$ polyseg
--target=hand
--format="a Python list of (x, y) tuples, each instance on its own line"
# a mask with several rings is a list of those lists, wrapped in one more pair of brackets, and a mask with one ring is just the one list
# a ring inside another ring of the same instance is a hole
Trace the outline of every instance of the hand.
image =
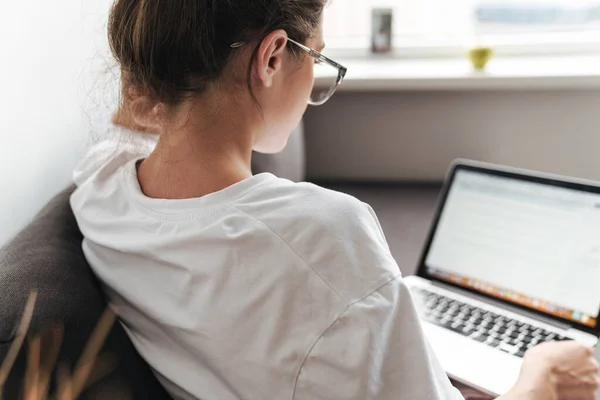
[(595, 393), (599, 386), (599, 363), (595, 360), (593, 349), (577, 342), (571, 341), (567, 342), (548, 342), (533, 348), (526, 353), (518, 382), (513, 390), (504, 399), (551, 400), (596, 400)]

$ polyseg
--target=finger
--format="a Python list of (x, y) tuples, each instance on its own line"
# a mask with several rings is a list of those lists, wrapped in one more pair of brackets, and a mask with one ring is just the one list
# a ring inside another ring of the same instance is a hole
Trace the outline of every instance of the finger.
[(594, 391), (598, 389), (600, 383), (600, 379), (596, 373), (592, 372), (585, 372), (581, 371), (571, 371), (558, 375), (557, 387), (562, 391), (575, 391), (579, 390), (586, 391)]
[(577, 379), (580, 377), (588, 377), (597, 376), (599, 372), (600, 368), (597, 362), (588, 361), (588, 362), (576, 368), (557, 368), (553, 371), (558, 374), (562, 376), (568, 376)]
[(573, 351), (577, 351), (578, 353), (582, 354), (583, 357), (593, 357), (595, 352), (594, 348), (591, 347), (578, 342), (572, 341), (571, 342), (567, 342), (569, 343), (574, 347)]
[(596, 396), (595, 391), (576, 389), (571, 390), (560, 391), (559, 399), (580, 400), (596, 400)]
[(594, 363), (592, 363), (590, 367), (590, 373), (597, 376), (600, 374), (600, 365), (596, 362)]
[(592, 383), (594, 387), (594, 390), (597, 391), (600, 387), (600, 378), (597, 373), (595, 375), (592, 380)]
[(586, 350), (586, 354), (589, 356), (594, 356), (595, 350), (594, 352), (594, 348), (588, 346), (584, 346)]

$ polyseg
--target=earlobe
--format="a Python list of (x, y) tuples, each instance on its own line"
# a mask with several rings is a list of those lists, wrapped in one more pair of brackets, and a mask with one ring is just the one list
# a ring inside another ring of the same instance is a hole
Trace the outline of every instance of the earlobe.
[(274, 80), (270, 77), (266, 77), (263, 81), (265, 87), (269, 88), (272, 87), (273, 81)]

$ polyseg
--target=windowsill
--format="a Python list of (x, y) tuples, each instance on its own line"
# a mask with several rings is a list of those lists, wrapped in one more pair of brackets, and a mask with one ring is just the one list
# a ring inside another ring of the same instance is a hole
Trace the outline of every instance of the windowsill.
[(600, 56), (571, 56), (557, 57), (526, 57), (498, 58), (491, 60), (485, 71), (474, 71), (468, 59), (395, 59), (378, 56), (368, 59), (335, 60), (348, 67), (348, 75), (339, 90), (348, 92), (359, 91), (431, 91), (476, 90), (546, 90), (569, 89), (600, 89)]

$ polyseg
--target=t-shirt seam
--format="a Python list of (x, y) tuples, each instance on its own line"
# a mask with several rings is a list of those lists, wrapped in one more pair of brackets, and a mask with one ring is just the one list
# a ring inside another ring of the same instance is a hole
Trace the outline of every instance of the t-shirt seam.
[(354, 302), (348, 305), (317, 338), (309, 349), (304, 358), (298, 370), (294, 384), (294, 387), (292, 393), (292, 400), (294, 400), (297, 388), (299, 377), (303, 369), (306, 362), (312, 353), (316, 346), (320, 341), (347, 312), (354, 306), (364, 301), (391, 283), (398, 279), (402, 279), (402, 275), (400, 274), (390, 279), (372, 291), (361, 299)]
[(292, 394), (292, 400), (296, 399), (295, 398), (299, 377), (308, 358), (312, 353), (312, 352), (321, 339), (323, 338), (328, 331), (332, 329), (335, 324), (339, 321), (342, 316), (346, 314), (351, 307), (351, 305), (347, 305), (347, 306), (331, 323), (315, 340), (306, 353), (298, 369), (294, 383)]
[(237, 197), (229, 202), (213, 206), (212, 210), (207, 209), (202, 212), (191, 212), (175, 214), (169, 214), (157, 211), (141, 203), (141, 202), (134, 198), (132, 191), (131, 193), (132, 188), (126, 182), (126, 188), (127, 196), (140, 211), (149, 216), (158, 220), (174, 222), (184, 221), (188, 221), (206, 216), (212, 216), (223, 212), (223, 211), (232, 207), (241, 212), (234, 204), (240, 200), (240, 198), (247, 196), (268, 182), (263, 181), (242, 193)]
[(402, 274), (398, 274), (387, 280), (370, 292), (362, 298), (353, 302), (349, 304), (349, 308), (355, 305), (364, 301), (380, 290), (394, 281), (403, 278)]
[(349, 304), (347, 300), (338, 292), (320, 275), (318, 271), (314, 268), (293, 248), (281, 235), (268, 225), (259, 219), (247, 213), (239, 208), (234, 204), (229, 205), (235, 209), (257, 222), (263, 226), (267, 229), (286, 245), (287, 248), (300, 260), (315, 273), (324, 284), (334, 293), (346, 304)]

